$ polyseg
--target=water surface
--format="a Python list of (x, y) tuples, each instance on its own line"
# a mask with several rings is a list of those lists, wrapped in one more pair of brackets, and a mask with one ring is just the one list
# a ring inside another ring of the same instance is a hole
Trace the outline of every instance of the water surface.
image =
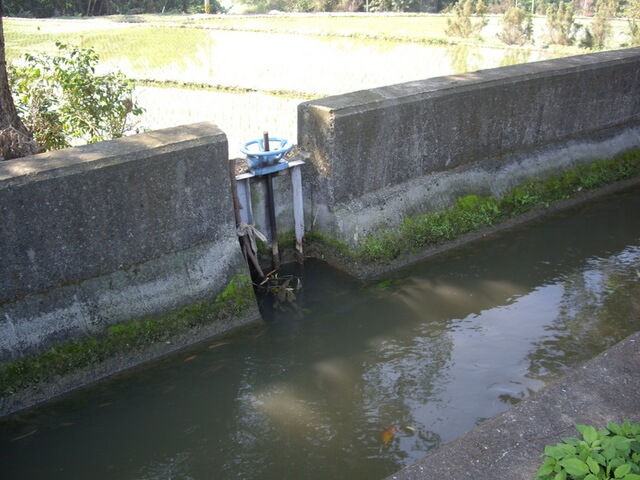
[[(308, 262), (302, 272), (304, 289), (298, 296), (296, 308), (273, 312), (270, 321), (222, 339), (207, 342), (155, 364), (85, 390), (69, 397), (0, 422), (0, 470), (7, 479), (119, 478), (266, 479), (294, 478), (323, 479), (383, 478), (541, 389), (547, 383), (640, 328), (640, 188), (476, 243), (405, 270), (378, 285), (364, 286), (318, 262)], [(385, 444), (380, 435), (390, 426), (411, 427), (400, 430)]]
[[(145, 109), (139, 127), (151, 130), (204, 121), (213, 121), (227, 134), (232, 157), (237, 156), (240, 143), (259, 137), (266, 130), (279, 137), (297, 140), (297, 105), (304, 100), (303, 96), (274, 97), (263, 93), (271, 91), (292, 91), (324, 96), (447, 75), (547, 59), (555, 55), (547, 51), (488, 47), (474, 47), (466, 45), (438, 46), (415, 43), (353, 38), (322, 37), (301, 35), (214, 30), (207, 34), (205, 39), (185, 52), (179, 52), (174, 61), (162, 66), (149, 65), (140, 57), (131, 62), (127, 56), (115, 56), (106, 66), (120, 69), (130, 77), (248, 88), (257, 91), (249, 94), (226, 93), (188, 89), (171, 89), (143, 86), (136, 89), (137, 102)], [(176, 36), (186, 29), (175, 29)]]

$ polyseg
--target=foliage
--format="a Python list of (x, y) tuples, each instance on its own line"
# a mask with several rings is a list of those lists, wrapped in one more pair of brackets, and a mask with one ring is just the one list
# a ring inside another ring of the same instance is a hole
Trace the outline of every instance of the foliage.
[[(205, 0), (76, 0), (3, 0), (7, 15), (20, 16), (48, 17), (59, 16), (85, 15), (87, 16), (123, 14), (182, 12), (189, 13), (201, 13), (205, 11)], [(210, 13), (219, 13), (223, 10), (217, 0), (210, 0), (209, 5)]]
[(366, 237), (353, 256), (362, 261), (389, 261), (406, 253), (417, 252), (423, 249), (443, 244), (465, 234), (521, 215), (536, 209), (545, 208), (556, 202), (568, 199), (586, 191), (619, 181), (640, 175), (640, 151), (633, 151), (611, 160), (595, 162), (544, 180), (531, 181), (515, 188), (500, 199), (471, 195), (459, 198), (453, 206), (447, 209), (405, 218), (399, 228), (382, 230), (379, 234)]
[(627, 0), (626, 5), (624, 9), (624, 13), (628, 18), (635, 19), (640, 19), (640, 0)]
[(132, 128), (130, 117), (141, 114), (142, 110), (132, 100), (133, 85), (121, 73), (95, 74), (98, 57), (92, 49), (83, 50), (56, 42), (60, 53), (56, 56), (24, 54), (24, 64), (10, 66), (9, 73), (12, 89), (17, 109), (25, 124), (32, 132), (37, 143), (45, 150), (64, 148), (76, 143), (90, 143), (120, 137)]
[[(488, 20), (483, 16), (486, 12), (486, 6), (482, 0), (478, 0), (475, 4), (473, 0), (459, 0), (453, 7), (452, 11), (454, 15), (453, 19), (449, 19), (447, 28), (444, 33), (451, 36), (466, 38), (479, 35), (483, 27), (487, 25)], [(475, 21), (472, 17), (476, 17)]]
[(54, 347), (43, 353), (15, 361), (0, 364), (0, 396), (10, 394), (38, 382), (69, 373), (122, 353), (138, 348), (144, 348), (158, 342), (169, 342), (171, 336), (200, 325), (212, 324), (216, 321), (240, 314), (248, 307), (253, 296), (253, 287), (250, 280), (245, 275), (236, 275), (221, 294), (213, 302), (204, 302), (177, 310), (160, 317), (151, 317), (134, 320), (128, 323), (110, 326), (102, 337), (91, 337), (68, 344)]
[(640, 25), (637, 20), (640, 19), (640, 0), (628, 0), (624, 9), (624, 15), (629, 18), (628, 26), (629, 24), (629, 38), (631, 46), (640, 46)]
[(547, 25), (549, 42), (552, 44), (565, 45), (571, 45), (574, 43), (578, 28), (574, 18), (574, 7), (572, 2), (560, 2), (556, 4), (550, 4), (547, 9)]
[(532, 16), (521, 9), (516, 7), (512, 7), (507, 10), (502, 18), (502, 22), (503, 30), (496, 36), (503, 42), (509, 45), (517, 44), (518, 45), (522, 45), (530, 41), (532, 36), (533, 30)]
[(599, 0), (596, 7), (596, 11), (589, 31), (589, 36), (592, 41), (592, 45), (586, 45), (593, 48), (603, 49), (605, 45), (606, 40), (610, 37), (612, 29), (611, 24), (611, 20), (616, 14), (619, 4), (618, 0)]
[(544, 451), (545, 459), (536, 476), (536, 480), (568, 479), (585, 480), (611, 479), (634, 480), (640, 480), (640, 424), (626, 421), (621, 425), (612, 422), (605, 428), (597, 431), (593, 426), (576, 425), (576, 429), (582, 435), (581, 439), (572, 437), (563, 439), (563, 442), (553, 446), (546, 446)]
[(640, 46), (640, 24), (636, 21), (632, 19), (629, 19), (629, 34), (630, 46)]

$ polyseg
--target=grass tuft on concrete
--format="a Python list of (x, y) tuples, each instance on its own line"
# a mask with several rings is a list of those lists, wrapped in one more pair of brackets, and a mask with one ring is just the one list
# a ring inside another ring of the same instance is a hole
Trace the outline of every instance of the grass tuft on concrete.
[(446, 209), (405, 218), (399, 227), (384, 229), (377, 234), (366, 237), (355, 249), (340, 241), (313, 231), (306, 234), (306, 240), (310, 247), (317, 245), (326, 251), (332, 252), (350, 261), (369, 264), (375, 262), (388, 263), (404, 255), (417, 253), (426, 249), (439, 246), (472, 232), (494, 225), (533, 211), (547, 208), (560, 201), (570, 199), (594, 189), (632, 178), (640, 175), (640, 149), (623, 154), (611, 160), (598, 161), (545, 179), (529, 181), (515, 188), (500, 198), (471, 195), (459, 198), (454, 205)]

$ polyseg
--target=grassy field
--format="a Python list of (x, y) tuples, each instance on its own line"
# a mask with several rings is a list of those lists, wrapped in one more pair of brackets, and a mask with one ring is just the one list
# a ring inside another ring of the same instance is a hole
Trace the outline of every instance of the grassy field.
[[(137, 57), (144, 57), (152, 65), (167, 64), (168, 51), (186, 52), (205, 38), (208, 30), (223, 30), (350, 38), (362, 38), (433, 44), (466, 44), (507, 48), (495, 36), (501, 30), (500, 16), (488, 16), (489, 24), (483, 29), (481, 38), (471, 40), (448, 37), (445, 32), (450, 16), (446, 15), (268, 15), (254, 16), (158, 15), (116, 16), (97, 18), (51, 19), (27, 19), (5, 18), (5, 29), (8, 61), (18, 57), (24, 52), (53, 51), (55, 40), (92, 47), (106, 60), (111, 56), (125, 55), (135, 62)], [(535, 44), (523, 48), (551, 48), (563, 55), (585, 53), (583, 49), (576, 47), (547, 47), (544, 43), (546, 19), (538, 15), (534, 20)], [(625, 20), (618, 19), (613, 22), (613, 36), (606, 48), (613, 49), (626, 46), (628, 25)], [(587, 18), (579, 18), (578, 23), (587, 26), (591, 20)], [(171, 49), (161, 49), (161, 45), (171, 45)], [(175, 29), (180, 29), (179, 35)]]
[[(140, 126), (144, 129), (155, 129), (212, 119), (227, 133), (231, 147), (267, 129), (289, 138), (296, 138), (296, 105), (305, 99), (432, 77), (583, 53), (588, 51), (575, 47), (544, 46), (545, 17), (536, 17), (534, 25), (535, 43), (524, 47), (507, 47), (497, 39), (501, 17), (492, 15), (480, 38), (470, 40), (450, 38), (445, 33), (448, 15), (327, 15), (300, 15), (251, 16), (151, 15), (61, 19), (4, 19), (7, 61), (15, 61), (25, 53), (56, 52), (55, 41), (93, 48), (100, 56), (102, 70), (119, 70), (138, 82), (137, 97), (145, 112)], [(626, 40), (627, 22), (617, 19), (609, 49), (621, 48)], [(578, 19), (585, 25), (589, 19)]]

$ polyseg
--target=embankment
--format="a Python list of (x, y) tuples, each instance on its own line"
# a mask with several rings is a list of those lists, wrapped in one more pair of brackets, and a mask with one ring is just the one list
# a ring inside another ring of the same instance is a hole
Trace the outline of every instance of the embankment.
[[(226, 136), (212, 124), (204, 123), (152, 132), (112, 141), (58, 151), (0, 163), (0, 209), (2, 229), (0, 233), (0, 361), (12, 361), (83, 337), (101, 335), (110, 326), (154, 315), (215, 298), (222, 293), (237, 274), (249, 275), (238, 246), (227, 174), (228, 150)], [(229, 328), (260, 317), (254, 304), (243, 316), (224, 328)]]
[(532, 63), (406, 83), (316, 100), (299, 105), (298, 145), (310, 154), (310, 164), (305, 171), (308, 217), (314, 229), (356, 248), (366, 237), (400, 224), (404, 218), (452, 205), (459, 197), (471, 194), (499, 196), (523, 181), (561, 172), (599, 159), (605, 159), (640, 146), (640, 48), (635, 48)]
[[(250, 276), (237, 242), (228, 175), (228, 146), (226, 136), (214, 124), (201, 123), (0, 163), (0, 363), (6, 364), (82, 339), (104, 336), (137, 319), (159, 317), (202, 302), (216, 304), (238, 277)], [(309, 158), (303, 171), (306, 229), (354, 248), (386, 229), (397, 227), (408, 217), (453, 205), (459, 197), (472, 194), (498, 196), (524, 181), (564, 171), (640, 147), (640, 48), (541, 62), (395, 85), (302, 103), (298, 110), (299, 146)], [(180, 341), (145, 354), (130, 353), (129, 358), (70, 384), (71, 388), (207, 336), (222, 333), (259, 318), (254, 295), (248, 291), (245, 308), (212, 320), (198, 333), (187, 333)], [(283, 177), (275, 180), (278, 197), (278, 232), (293, 230), (289, 180)], [(264, 232), (264, 189), (256, 185), (251, 194), (257, 227)], [(379, 267), (377, 276), (390, 267)]]

